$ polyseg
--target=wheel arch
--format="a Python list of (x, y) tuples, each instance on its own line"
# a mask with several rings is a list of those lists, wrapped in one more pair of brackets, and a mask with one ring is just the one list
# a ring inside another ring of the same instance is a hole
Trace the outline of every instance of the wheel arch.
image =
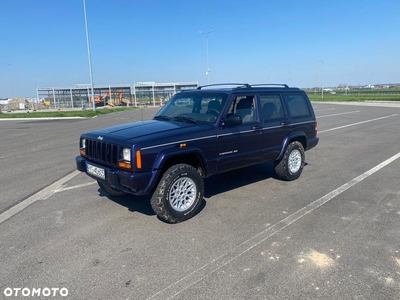
[(304, 149), (307, 149), (307, 138), (305, 133), (303, 132), (293, 132), (286, 136), (283, 142), (281, 150), (276, 160), (278, 160), (282, 159), (286, 150), (286, 149), (291, 142), (297, 141), (301, 143)]
[(161, 173), (163, 173), (169, 168), (173, 165), (182, 163), (190, 165), (198, 170), (198, 171), (202, 177), (206, 177), (208, 172), (207, 166), (205, 162), (205, 158), (202, 153), (200, 149), (193, 147), (187, 147), (185, 148), (175, 149), (171, 149), (160, 153), (157, 157), (152, 166), (153, 170), (161, 170)]

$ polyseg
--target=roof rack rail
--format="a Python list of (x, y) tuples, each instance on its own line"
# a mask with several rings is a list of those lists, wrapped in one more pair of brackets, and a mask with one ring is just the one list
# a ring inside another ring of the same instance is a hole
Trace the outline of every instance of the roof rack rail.
[(245, 83), (220, 83), (218, 84), (210, 84), (196, 87), (198, 88), (199, 90), (206, 87), (217, 86), (235, 86), (235, 88), (251, 88), (251, 86), (249, 84)]
[(285, 88), (289, 88), (290, 87), (286, 84), (254, 84), (250, 85), (253, 87), (258, 86), (281, 86)]

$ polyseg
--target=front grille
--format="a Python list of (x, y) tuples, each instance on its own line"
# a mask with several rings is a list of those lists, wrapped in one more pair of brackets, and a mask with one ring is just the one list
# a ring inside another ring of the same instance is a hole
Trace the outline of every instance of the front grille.
[(119, 150), (119, 146), (107, 143), (94, 140), (90, 140), (86, 139), (86, 156), (91, 159), (95, 161), (109, 165), (116, 166), (118, 165), (118, 160), (120, 151)]

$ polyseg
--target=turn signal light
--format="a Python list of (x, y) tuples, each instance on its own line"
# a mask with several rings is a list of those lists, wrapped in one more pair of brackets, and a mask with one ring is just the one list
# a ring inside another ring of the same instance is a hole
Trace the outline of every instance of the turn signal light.
[(118, 166), (123, 168), (130, 169), (131, 169), (131, 164), (127, 162), (123, 161), (119, 161), (121, 162), (118, 162)]
[(142, 164), (141, 153), (139, 149), (137, 152), (136, 150), (136, 166), (139, 170), (140, 169), (142, 168)]

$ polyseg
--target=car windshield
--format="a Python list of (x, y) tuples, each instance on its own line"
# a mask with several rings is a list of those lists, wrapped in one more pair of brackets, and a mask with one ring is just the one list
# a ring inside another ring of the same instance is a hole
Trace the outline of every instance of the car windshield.
[(191, 123), (213, 123), (217, 120), (226, 101), (228, 94), (224, 93), (202, 92), (183, 92), (177, 94), (169, 100), (166, 104), (156, 115), (153, 119), (162, 120), (170, 120)]

